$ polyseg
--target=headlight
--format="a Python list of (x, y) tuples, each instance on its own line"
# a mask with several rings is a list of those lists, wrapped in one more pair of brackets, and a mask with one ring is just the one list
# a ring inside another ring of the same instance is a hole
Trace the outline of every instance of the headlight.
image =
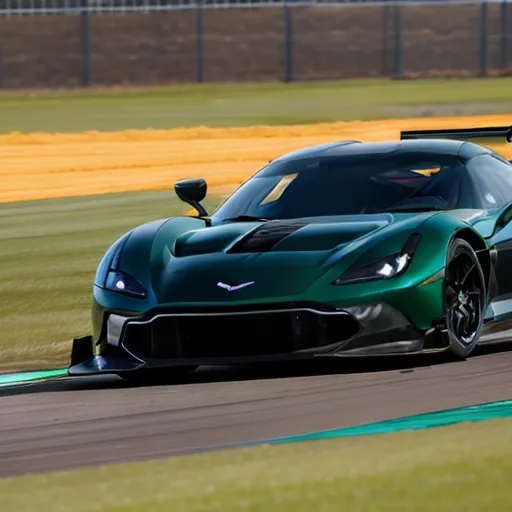
[(142, 298), (146, 297), (146, 290), (141, 283), (131, 276), (121, 271), (111, 270), (108, 273), (105, 284), (106, 289), (132, 296), (138, 298)]
[(94, 284), (99, 287), (137, 298), (145, 298), (147, 294), (146, 290), (142, 284), (134, 278), (122, 271), (118, 270), (119, 262), (122, 250), (131, 233), (131, 231), (122, 236), (111, 246), (102, 259), (97, 269)]
[(421, 237), (419, 233), (414, 233), (409, 238), (403, 248), (400, 252), (364, 265), (350, 268), (336, 280), (333, 284), (340, 285), (361, 283), (369, 281), (387, 279), (398, 276), (404, 272), (410, 264), (417, 246)]
[(96, 275), (95, 274), (94, 284), (100, 287), (104, 287), (109, 270), (117, 268), (119, 261), (120, 255), (124, 245), (131, 233), (131, 231), (116, 240), (106, 252), (97, 268)]

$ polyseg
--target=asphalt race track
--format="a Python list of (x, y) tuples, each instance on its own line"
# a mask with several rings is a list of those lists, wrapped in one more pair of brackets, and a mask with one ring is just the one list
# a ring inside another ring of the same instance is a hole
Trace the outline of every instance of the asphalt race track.
[(512, 398), (512, 353), (509, 346), (504, 349), (489, 348), (463, 362), (448, 362), (435, 358), (410, 358), (355, 361), (345, 360), (328, 365), (279, 366), (262, 369), (205, 369), (182, 380), (163, 385), (135, 386), (115, 377), (69, 379), (0, 389), (0, 477), (125, 461), (139, 460), (206, 450), (213, 447), (354, 425), (432, 411)]

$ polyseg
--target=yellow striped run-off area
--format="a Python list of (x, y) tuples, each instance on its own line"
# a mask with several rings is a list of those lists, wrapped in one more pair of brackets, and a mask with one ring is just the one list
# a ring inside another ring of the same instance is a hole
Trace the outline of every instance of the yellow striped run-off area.
[[(512, 114), (453, 118), (431, 118), (361, 122), (344, 122), (272, 127), (260, 126), (241, 128), (209, 128), (205, 127), (165, 130), (128, 130), (120, 132), (89, 132), (78, 134), (57, 134), (41, 133), (27, 134), (13, 133), (0, 136), (0, 177), (3, 185), (0, 191), (0, 202), (4, 202), (142, 190), (172, 189), (174, 180), (191, 177), (206, 177), (211, 188), (226, 191), (249, 177), (269, 161), (284, 153), (302, 147), (326, 142), (350, 139), (365, 141), (376, 141), (398, 139), (400, 130), (494, 126), (511, 124)], [(512, 158), (512, 146), (504, 144), (496, 147), (505, 157)]]

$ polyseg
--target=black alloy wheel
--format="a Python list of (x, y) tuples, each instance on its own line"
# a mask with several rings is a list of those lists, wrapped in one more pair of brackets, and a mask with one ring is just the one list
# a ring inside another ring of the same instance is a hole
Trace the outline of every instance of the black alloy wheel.
[(465, 358), (474, 348), (477, 344), (479, 339), (484, 317), (486, 292), (484, 275), (478, 257), (469, 243), (461, 239), (455, 239), (449, 246), (443, 292), (443, 300), (446, 318), (446, 325), (451, 349), (458, 357)]

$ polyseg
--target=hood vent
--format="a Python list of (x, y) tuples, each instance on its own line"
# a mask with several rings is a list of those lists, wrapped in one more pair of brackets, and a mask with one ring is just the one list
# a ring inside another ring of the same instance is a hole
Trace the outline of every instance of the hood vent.
[(249, 233), (235, 244), (227, 253), (257, 253), (270, 251), (275, 245), (285, 238), (308, 224), (304, 222), (292, 220), (288, 221), (278, 220), (276, 221), (269, 221)]

